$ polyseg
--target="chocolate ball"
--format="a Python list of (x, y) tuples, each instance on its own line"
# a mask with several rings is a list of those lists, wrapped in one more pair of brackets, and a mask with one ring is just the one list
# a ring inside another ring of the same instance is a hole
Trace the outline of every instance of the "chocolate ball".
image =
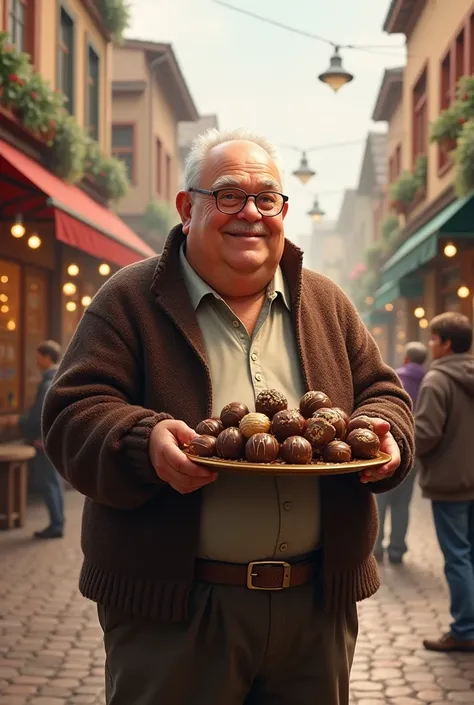
[(340, 413), (336, 409), (332, 408), (322, 408), (313, 413), (313, 418), (323, 418), (334, 426), (336, 430), (336, 438), (340, 440), (344, 440), (346, 433), (346, 424), (343, 419)]
[(247, 439), (258, 433), (265, 433), (269, 432), (271, 424), (270, 420), (266, 415), (255, 412), (251, 412), (243, 417), (239, 425), (239, 429), (245, 437)]
[(210, 418), (200, 422), (196, 427), (196, 433), (203, 435), (209, 435), (217, 437), (224, 427), (220, 419)]
[(324, 447), (322, 452), (324, 461), (328, 463), (347, 463), (351, 461), (352, 457), (352, 451), (350, 446), (346, 443), (340, 440), (336, 440), (329, 443), (328, 445)]
[(305, 419), (309, 419), (313, 414), (316, 411), (321, 408), (325, 408), (332, 407), (332, 403), (328, 396), (325, 393), (317, 391), (308, 391), (301, 399), (299, 408), (300, 412)]
[(374, 429), (373, 420), (370, 417), (363, 415), (357, 417), (350, 420), (347, 426), (347, 433), (349, 433), (355, 429), (362, 428), (370, 429), (372, 432)]
[(271, 430), (273, 434), (281, 442), (292, 436), (302, 436), (305, 428), (305, 420), (301, 415), (298, 410), (293, 409), (291, 410), (286, 409), (278, 412), (273, 417), (271, 425)]
[(217, 438), (216, 445), (216, 452), (219, 457), (228, 460), (236, 460), (242, 458), (244, 449), (245, 441), (244, 437), (238, 428), (232, 426), (225, 429), (221, 432)]
[(257, 412), (262, 413), (272, 419), (277, 412), (287, 409), (288, 402), (282, 393), (274, 389), (267, 389), (269, 390), (264, 390), (258, 394), (255, 404)]
[(216, 438), (211, 435), (200, 435), (192, 440), (188, 447), (188, 452), (193, 455), (201, 457), (213, 457), (216, 453)]
[(377, 435), (369, 429), (365, 428), (356, 428), (349, 433), (346, 439), (347, 444), (351, 447), (354, 458), (361, 459), (371, 459), (376, 458), (380, 447), (380, 441)]
[(311, 462), (313, 453), (312, 447), (309, 441), (299, 435), (295, 435), (287, 438), (282, 444), (280, 448), (280, 456), (287, 464), (307, 464)]
[(280, 449), (279, 444), (275, 437), (267, 433), (257, 433), (248, 440), (245, 447), (245, 454), (248, 461), (254, 463), (271, 463), (277, 459)]
[(248, 407), (244, 404), (240, 402), (232, 402), (225, 406), (222, 410), (220, 417), (222, 423), (225, 428), (232, 427), (237, 427), (244, 416), (249, 413)]
[(335, 427), (323, 418), (311, 418), (307, 423), (304, 436), (310, 443), (314, 451), (317, 451), (334, 439), (336, 435), (336, 431)]
[(350, 420), (350, 418), (349, 416), (342, 408), (338, 407), (331, 407), (335, 410), (340, 414), (344, 421), (346, 425), (347, 426)]

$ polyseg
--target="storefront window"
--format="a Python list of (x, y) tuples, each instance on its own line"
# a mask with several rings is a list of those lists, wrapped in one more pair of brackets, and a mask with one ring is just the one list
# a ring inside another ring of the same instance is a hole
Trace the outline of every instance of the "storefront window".
[(36, 349), (47, 337), (47, 313), (48, 309), (47, 294), (47, 280), (45, 274), (28, 268), (25, 275), (24, 289), (25, 313), (25, 328), (28, 332), (28, 338), (25, 346), (24, 377), (24, 407), (28, 408), (33, 404), (41, 374), (36, 363)]
[(20, 408), (21, 382), (21, 335), (20, 312), (20, 266), (0, 260), (0, 413), (16, 411)]

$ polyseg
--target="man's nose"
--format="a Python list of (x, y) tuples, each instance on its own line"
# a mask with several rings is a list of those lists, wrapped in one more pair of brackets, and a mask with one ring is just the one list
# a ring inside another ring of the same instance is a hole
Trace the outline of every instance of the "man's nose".
[(254, 197), (249, 197), (245, 206), (236, 216), (240, 219), (244, 219), (251, 223), (259, 221), (262, 219), (262, 216), (257, 209)]

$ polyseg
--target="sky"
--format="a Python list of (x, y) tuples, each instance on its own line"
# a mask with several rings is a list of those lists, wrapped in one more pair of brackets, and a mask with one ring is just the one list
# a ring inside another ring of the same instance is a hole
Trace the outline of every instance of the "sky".
[[(341, 44), (357, 44), (388, 47), (373, 53), (345, 49), (342, 53), (344, 64), (356, 77), (336, 94), (317, 79), (318, 75), (328, 67), (332, 51), (330, 46), (235, 12), (211, 0), (132, 0), (132, 24), (127, 33), (129, 37), (171, 43), (200, 114), (217, 113), (220, 128), (246, 127), (264, 135), (280, 148), (285, 180), (283, 189), (290, 198), (290, 207), (285, 226), (286, 233), (294, 242), (304, 241), (311, 231), (311, 222), (307, 214), (316, 193), (328, 218), (337, 218), (344, 189), (357, 186), (366, 136), (369, 130), (383, 130), (385, 126), (372, 123), (371, 116), (385, 68), (400, 66), (404, 63), (403, 37), (385, 35), (381, 28), (391, 0), (257, 0), (225, 0), (232, 5), (324, 37)], [(291, 173), (299, 163), (300, 153), (285, 147), (291, 145), (301, 149), (350, 141), (359, 142), (348, 146), (315, 151), (308, 154), (310, 165), (318, 174), (304, 187)]]

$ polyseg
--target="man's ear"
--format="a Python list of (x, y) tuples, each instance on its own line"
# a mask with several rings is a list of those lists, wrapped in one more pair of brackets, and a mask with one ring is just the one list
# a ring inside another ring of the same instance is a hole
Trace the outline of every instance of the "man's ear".
[(179, 191), (176, 197), (176, 207), (181, 219), (182, 225), (182, 229), (185, 235), (189, 234), (190, 223), (191, 225), (192, 205), (192, 199), (190, 194), (186, 191)]

